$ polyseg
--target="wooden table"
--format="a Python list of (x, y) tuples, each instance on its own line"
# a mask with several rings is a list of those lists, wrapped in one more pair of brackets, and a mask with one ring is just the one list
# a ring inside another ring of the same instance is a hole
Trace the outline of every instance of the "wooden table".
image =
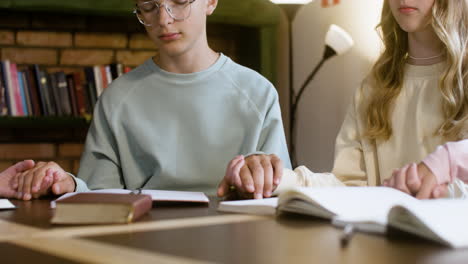
[(0, 263), (134, 263), (360, 263), (468, 263), (468, 250), (453, 250), (425, 240), (395, 232), (385, 236), (381, 236), (359, 233), (354, 236), (346, 248), (341, 248), (339, 241), (342, 231), (330, 225), (328, 221), (296, 215), (282, 215), (278, 217), (270, 217), (234, 214), (225, 214), (215, 211), (219, 200), (213, 197), (209, 206), (167, 205), (153, 205), (152, 211), (138, 222), (129, 225), (57, 226), (48, 223), (54, 211), (49, 208), (49, 200), (23, 201), (11, 201), (20, 208), (13, 210), (0, 211)]

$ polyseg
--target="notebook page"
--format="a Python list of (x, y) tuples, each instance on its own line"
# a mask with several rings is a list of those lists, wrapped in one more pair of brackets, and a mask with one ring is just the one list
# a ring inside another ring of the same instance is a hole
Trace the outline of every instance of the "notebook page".
[(218, 211), (240, 213), (252, 214), (263, 215), (275, 215), (278, 199), (279, 198), (266, 198), (264, 199), (253, 199), (233, 201), (226, 201), (220, 202), (218, 207)]
[[(406, 224), (406, 228), (402, 228), (398, 225), (394, 226), (400, 228), (412, 233), (431, 239), (437, 239), (431, 236), (431, 232), (438, 236), (440, 241), (455, 248), (464, 247), (468, 247), (468, 200), (464, 199), (439, 199), (437, 200), (424, 200), (417, 204), (407, 204), (402, 206), (420, 222), (424, 223), (429, 230), (417, 227), (418, 222), (410, 219), (405, 218), (404, 224)], [(389, 216), (389, 224), (393, 225), (393, 223), (399, 216), (394, 214), (394, 210), (393, 209)]]
[(175, 191), (159, 190), (142, 190), (142, 194), (147, 194), (152, 196), (152, 200), (155, 201), (163, 201), (184, 202), (193, 202), (208, 203), (209, 201), (208, 197), (202, 192)]
[(391, 207), (397, 204), (402, 204), (406, 203), (417, 202), (415, 198), (395, 189), (384, 187), (337, 187), (309, 188), (302, 187), (297, 189), (304, 197), (308, 198), (309, 202), (314, 201), (322, 207), (336, 215), (336, 219), (345, 222), (375, 222), (381, 224), (386, 224), (387, 214)]

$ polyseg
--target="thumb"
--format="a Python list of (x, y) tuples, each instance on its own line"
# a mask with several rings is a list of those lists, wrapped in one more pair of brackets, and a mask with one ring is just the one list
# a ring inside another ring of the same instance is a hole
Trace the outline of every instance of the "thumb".
[(53, 175), (54, 179), (54, 183), (52, 186), (52, 192), (56, 195), (60, 195), (66, 193), (73, 192), (75, 189), (75, 183), (71, 176), (67, 174), (63, 171), (60, 172), (56, 171)]
[(28, 170), (34, 167), (35, 165), (34, 161), (32, 160), (25, 160), (17, 163), (9, 169), (8, 170), (12, 169), (11, 170), (13, 171), (9, 171), (12, 173), (17, 174), (15, 173), (20, 173), (24, 171)]
[(217, 196), (219, 197), (223, 197), (228, 193), (230, 186), (227, 182), (226, 178), (223, 178), (223, 179), (219, 185), (217, 191)]

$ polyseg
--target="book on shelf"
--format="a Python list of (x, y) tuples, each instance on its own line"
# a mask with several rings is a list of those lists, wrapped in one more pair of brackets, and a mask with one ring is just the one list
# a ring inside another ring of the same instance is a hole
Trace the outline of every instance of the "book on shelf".
[(92, 108), (90, 109), (92, 113), (93, 107), (96, 104), (98, 96), (96, 82), (95, 72), (93, 67), (85, 67), (84, 69), (86, 84), (87, 82), (87, 91), (86, 89), (87, 98), (86, 98), (89, 103), (89, 106)]
[(15, 107), (14, 114), (15, 112), (15, 116), (23, 116), (25, 115), (24, 111), (23, 104), (22, 96), (19, 83), (17, 65), (14, 63), (10, 63), (11, 84), (10, 88), (12, 89), (13, 98)]
[(89, 66), (75, 72), (67, 74), (63, 71), (49, 72), (37, 64), (24, 66), (19, 66), (8, 60), (0, 61), (0, 116), (68, 116), (89, 118), (91, 114), (99, 96), (103, 91), (114, 80), (131, 69), (120, 64), (103, 65)]
[(93, 69), (95, 83), (96, 95), (96, 100), (97, 100), (103, 91), (104, 88), (103, 85), (104, 82), (103, 77), (105, 77), (105, 73), (104, 75), (103, 72), (100, 66), (94, 66)]
[(34, 77), (35, 87), (36, 85), (38, 95), (38, 99), (41, 111), (41, 116), (47, 116), (49, 115), (46, 97), (47, 95), (44, 85), (45, 85), (47, 80), (44, 77), (41, 70), (38, 65), (31, 65)]
[(37, 82), (36, 78), (34, 74), (34, 68), (33, 66), (29, 66), (25, 71), (26, 74), (27, 86), (29, 90), (30, 100), (32, 110), (31, 113), (34, 116), (41, 116), (42, 112), (41, 108), (41, 104), (40, 97), (38, 89)]
[(312, 216), (330, 220), (335, 226), (342, 227), (350, 224), (358, 231), (377, 233), (385, 233), (388, 226), (455, 248), (468, 247), (468, 229), (466, 225), (468, 221), (468, 200), (457, 199), (419, 200), (398, 190), (385, 187), (337, 187), (313, 188), (297, 187), (281, 193), (278, 198), (272, 198), (267, 202), (260, 200), (228, 201), (220, 203), (218, 210), (228, 212), (259, 214), (270, 214), (293, 213)]
[(11, 71), (10, 62), (9, 60), (6, 60), (2, 62), (2, 66), (4, 73), (5, 78), (6, 96), (7, 103), (9, 110), (9, 115), (13, 116), (17, 116), (17, 114), (16, 109), (17, 109), (15, 101), (14, 90), (12, 82), (12, 75)]
[(76, 95), (74, 78), (73, 74), (68, 74), (67, 73), (66, 78), (68, 93), (70, 98), (71, 106), (70, 104), (72, 115), (75, 116), (79, 116), (79, 111), (77, 103), (77, 97)]
[(7, 90), (6, 90), (4, 73), (2, 63), (0, 63), (0, 116), (6, 116), (9, 114), (8, 112), (7, 93), (6, 95)]
[(19, 71), (18, 74), (21, 75), (21, 78), (19, 78), (21, 90), (22, 90), (23, 102), (24, 108), (26, 115), (33, 115), (33, 111), (32, 104), (31, 96), (29, 86), (28, 84), (27, 73), (26, 71)]
[(133, 222), (141, 217), (149, 211), (152, 207), (152, 201), (150, 195), (135, 194), (93, 193), (81, 193), (62, 199), (56, 202), (56, 208), (51, 222), (55, 224), (125, 224)]
[(62, 116), (63, 114), (63, 109), (61, 109), (60, 104), (60, 100), (59, 89), (57, 85), (58, 83), (57, 79), (55, 74), (49, 74), (47, 75), (48, 85), (48, 89), (52, 97), (48, 99), (50, 100), (53, 110), (53, 115)]
[(72, 106), (70, 97), (68, 89), (68, 85), (65, 73), (63, 72), (56, 72), (52, 74), (51, 75), (55, 76), (56, 84), (55, 88), (56, 87), (58, 91), (58, 96), (59, 100), (57, 105), (58, 105), (61, 111), (62, 115), (69, 116), (73, 115), (72, 114)]

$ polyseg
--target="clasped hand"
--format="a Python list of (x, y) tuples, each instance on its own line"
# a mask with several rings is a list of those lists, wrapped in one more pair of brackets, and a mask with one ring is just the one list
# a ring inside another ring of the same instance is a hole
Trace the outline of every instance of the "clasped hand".
[(236, 157), (230, 161), (227, 167), (225, 175), (218, 188), (217, 193), (219, 197), (225, 197), (234, 193), (243, 198), (250, 198), (261, 199), (264, 197), (271, 197), (273, 192), (280, 183), (283, 172), (283, 162), (275, 155), (253, 155), (246, 157), (241, 155)]
[(31, 160), (25, 160), (27, 161), (20, 162), (0, 174), (0, 195), (9, 198), (14, 198), (28, 200), (51, 194), (58, 195), (69, 192), (73, 192), (75, 189), (75, 182), (72, 177), (65, 172), (56, 162), (40, 162), (36, 163)]
[(428, 199), (445, 197), (448, 191), (447, 184), (439, 184), (436, 177), (428, 167), (421, 161), (419, 164), (413, 163), (407, 165), (402, 168), (393, 171), (391, 178), (384, 181), (382, 185), (389, 187), (395, 188), (419, 199)]

